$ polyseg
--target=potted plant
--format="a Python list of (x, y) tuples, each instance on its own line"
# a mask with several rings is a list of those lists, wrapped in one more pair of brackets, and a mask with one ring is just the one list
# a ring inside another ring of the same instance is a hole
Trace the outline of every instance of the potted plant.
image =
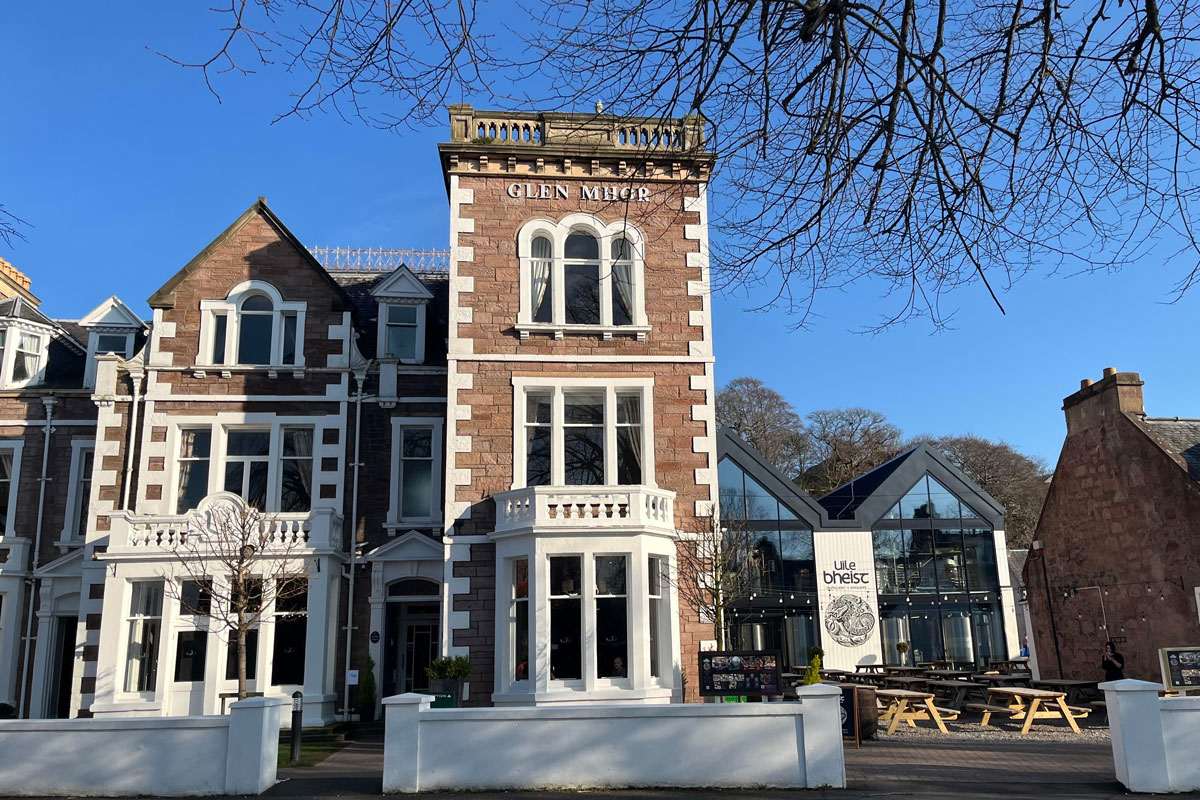
[(909, 645), (906, 641), (901, 641), (896, 643), (896, 649), (900, 656), (900, 661), (902, 666), (906, 661), (906, 656), (909, 651)]
[(464, 656), (458, 656), (434, 659), (426, 669), (426, 673), (430, 680), (430, 687), (433, 691), (453, 693), (455, 707), (460, 705), (464, 680), (469, 676), (471, 668), (469, 659)]
[(376, 708), (376, 685), (373, 673), (375, 664), (372, 658), (368, 654), (364, 673), (361, 677), (358, 693), (358, 701), (359, 719), (363, 722), (373, 722)]

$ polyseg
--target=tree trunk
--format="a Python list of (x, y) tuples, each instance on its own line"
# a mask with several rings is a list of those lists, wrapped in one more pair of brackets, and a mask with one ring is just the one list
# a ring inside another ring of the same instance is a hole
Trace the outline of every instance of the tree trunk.
[[(237, 633), (238, 649), (238, 700), (246, 699), (247, 695), (246, 645), (247, 634), (245, 620), (244, 596), (239, 603), (237, 611), (238, 617)], [(244, 591), (244, 581), (242, 587)]]

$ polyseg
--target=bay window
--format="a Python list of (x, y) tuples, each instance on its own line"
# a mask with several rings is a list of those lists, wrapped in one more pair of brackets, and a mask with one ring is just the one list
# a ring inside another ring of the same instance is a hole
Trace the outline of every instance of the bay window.
[(550, 333), (557, 339), (568, 333), (600, 333), (605, 339), (621, 334), (644, 339), (649, 330), (644, 309), (644, 271), (641, 234), (622, 220), (608, 224), (591, 214), (572, 214), (557, 222), (541, 219), (528, 222), (518, 234), (521, 275), (520, 305), (516, 327), (521, 337), (526, 339), (532, 333)]
[(516, 414), (518, 421), (514, 438), (514, 487), (547, 485), (568, 486), (654, 485), (652, 438), (645, 421), (651, 418), (651, 396), (649, 379), (634, 381), (628, 385), (604, 380), (559, 381), (545, 386), (534, 379), (517, 378)]
[(510, 619), (511, 621), (509, 647), (513, 668), (512, 677), (514, 681), (527, 681), (529, 677), (529, 631), (530, 627), (529, 614), (529, 558), (519, 558), (510, 560), (512, 578), (511, 585)]
[(549, 558), (550, 580), (550, 675), (551, 680), (582, 680), (582, 651), (583, 647), (582, 628), (582, 559), (578, 556), (561, 556)]
[(131, 595), (127, 623), (127, 651), (124, 688), (126, 692), (146, 693), (155, 691), (156, 687), (163, 604), (163, 582), (159, 580), (131, 582)]
[(270, 430), (242, 431), (234, 430), (227, 433), (223, 490), (243, 497), (247, 504), (261, 511), (266, 511), (268, 477), (270, 462)]
[(626, 557), (622, 555), (605, 555), (595, 557), (596, 592), (595, 603), (595, 614), (597, 674), (601, 678), (623, 678), (627, 677), (628, 651), (628, 611), (626, 577)]

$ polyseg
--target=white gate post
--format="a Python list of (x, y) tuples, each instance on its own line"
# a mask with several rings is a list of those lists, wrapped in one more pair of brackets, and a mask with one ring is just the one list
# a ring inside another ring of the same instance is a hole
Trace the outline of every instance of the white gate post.
[(1129, 679), (1100, 683), (1099, 688), (1105, 692), (1115, 769), (1117, 779), (1133, 792), (1167, 792), (1170, 788), (1162, 726), (1159, 693), (1163, 688), (1161, 684)]
[(429, 711), (433, 698), (428, 695), (407, 693), (384, 698), (385, 728), (383, 787), (385, 793), (393, 792), (414, 793), (420, 791), (419, 778), (419, 727), (421, 714)]
[(811, 789), (821, 787), (846, 788), (846, 778), (840, 707), (841, 689), (834, 686), (815, 684), (796, 688), (802, 704), (802, 714), (797, 717), (797, 724), (802, 727), (800, 734), (802, 738), (806, 787)]
[(225, 793), (230, 794), (259, 794), (276, 783), (281, 708), (289, 703), (284, 698), (257, 697), (232, 703), (228, 730)]

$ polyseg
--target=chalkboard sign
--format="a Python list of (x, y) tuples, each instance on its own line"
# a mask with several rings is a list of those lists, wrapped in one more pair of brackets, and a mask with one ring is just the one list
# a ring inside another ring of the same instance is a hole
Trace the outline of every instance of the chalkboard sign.
[(720, 652), (701, 652), (699, 656), (700, 696), (723, 696), (733, 694), (747, 696), (773, 695), (782, 693), (780, 677), (780, 653), (776, 651), (724, 651)]
[(1167, 689), (1178, 690), (1200, 689), (1200, 647), (1180, 647), (1176, 648), (1163, 648), (1159, 650), (1164, 682)]
[(861, 746), (861, 740), (860, 721), (858, 712), (857, 685), (841, 685), (840, 707), (841, 725), (843, 738), (853, 739), (857, 746)]

